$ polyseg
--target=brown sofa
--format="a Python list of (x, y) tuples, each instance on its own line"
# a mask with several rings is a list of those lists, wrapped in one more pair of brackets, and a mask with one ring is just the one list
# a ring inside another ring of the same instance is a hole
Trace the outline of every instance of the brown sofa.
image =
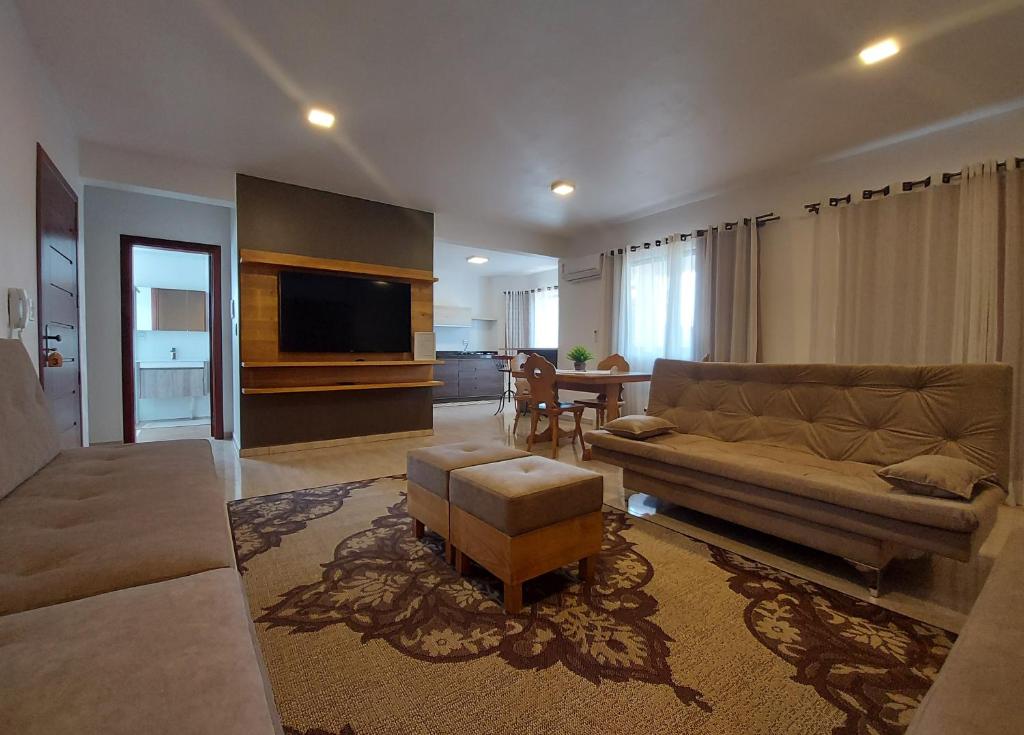
[(927, 453), (965, 458), (1007, 480), (1009, 455), (1010, 366), (1001, 365), (872, 366), (868, 365), (785, 365), (688, 362), (662, 359), (656, 362), (652, 378), (648, 414), (665, 418), (678, 429), (640, 442), (597, 430), (586, 434), (595, 458), (623, 467), (623, 486), (843, 557), (872, 574), (871, 591), (877, 594), (881, 571), (895, 556), (915, 551), (935, 553), (963, 561), (969, 560), (990, 530), (1006, 493), (996, 485), (985, 485), (969, 502), (906, 494), (875, 475), (877, 468)]
[(223, 496), (208, 441), (185, 441), (58, 451), (57, 435), (32, 364), (19, 341), (0, 340), (0, 541), (0, 722), (5, 732), (32, 733), (281, 733), (281, 728), (251, 628), (250, 617), (234, 561)]

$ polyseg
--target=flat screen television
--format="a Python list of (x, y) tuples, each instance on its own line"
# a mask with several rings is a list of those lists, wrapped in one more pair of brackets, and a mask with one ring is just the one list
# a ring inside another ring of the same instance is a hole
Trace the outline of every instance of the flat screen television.
[(279, 276), (279, 348), (281, 352), (398, 353), (411, 351), (411, 289), (408, 283), (296, 271), (280, 271)]

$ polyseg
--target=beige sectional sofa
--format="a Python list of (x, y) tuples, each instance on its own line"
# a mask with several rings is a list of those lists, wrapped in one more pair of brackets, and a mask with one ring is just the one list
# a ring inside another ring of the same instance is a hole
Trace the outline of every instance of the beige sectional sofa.
[(969, 502), (906, 494), (875, 475), (878, 468), (920, 455), (939, 454), (967, 459), (1005, 480), (1008, 476), (1009, 444), (1010, 367), (1003, 365), (874, 366), (868, 365), (791, 365), (699, 363), (661, 359), (655, 363), (647, 414), (667, 419), (677, 430), (641, 441), (598, 430), (586, 434), (595, 458), (623, 467), (623, 486), (843, 557), (872, 572), (871, 587), (876, 594), (882, 569), (895, 556), (916, 551), (933, 553), (968, 561), (990, 530), (1006, 493), (995, 485), (984, 485)]
[(0, 547), (0, 723), (5, 732), (30, 733), (280, 733), (281, 728), (251, 629), (251, 620), (234, 561), (222, 487), (218, 482), (208, 441), (187, 441), (58, 451), (57, 436), (32, 364), (19, 341), (0, 340)]
[(1017, 529), (1009, 538), (997, 558), (988, 578), (935, 682), (918, 709), (906, 735), (1003, 735), (1024, 729), (1024, 699), (1020, 691), (1020, 678), (1024, 668), (1024, 623), (1021, 612), (1024, 607), (1024, 529)]

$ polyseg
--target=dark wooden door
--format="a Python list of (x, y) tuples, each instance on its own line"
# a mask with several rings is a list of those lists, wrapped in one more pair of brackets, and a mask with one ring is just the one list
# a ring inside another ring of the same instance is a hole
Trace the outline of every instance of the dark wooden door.
[[(62, 449), (82, 445), (82, 414), (80, 378), (79, 330), (78, 237), (78, 196), (41, 147), (37, 147), (37, 181), (38, 309), (40, 378), (60, 435)], [(48, 362), (54, 350), (62, 357), (61, 366), (51, 366)]]

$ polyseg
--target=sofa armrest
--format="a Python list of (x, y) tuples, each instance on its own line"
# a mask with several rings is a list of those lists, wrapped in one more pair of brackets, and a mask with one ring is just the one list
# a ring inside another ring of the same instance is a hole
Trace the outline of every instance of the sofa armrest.
[(1017, 529), (1007, 541), (966, 621), (958, 639), (932, 687), (919, 708), (905, 735), (995, 735), (1008, 732), (1009, 723), (1024, 721), (1024, 699), (1021, 695), (1020, 675), (1024, 670), (1024, 619), (1020, 616), (1024, 605), (1024, 529)]

